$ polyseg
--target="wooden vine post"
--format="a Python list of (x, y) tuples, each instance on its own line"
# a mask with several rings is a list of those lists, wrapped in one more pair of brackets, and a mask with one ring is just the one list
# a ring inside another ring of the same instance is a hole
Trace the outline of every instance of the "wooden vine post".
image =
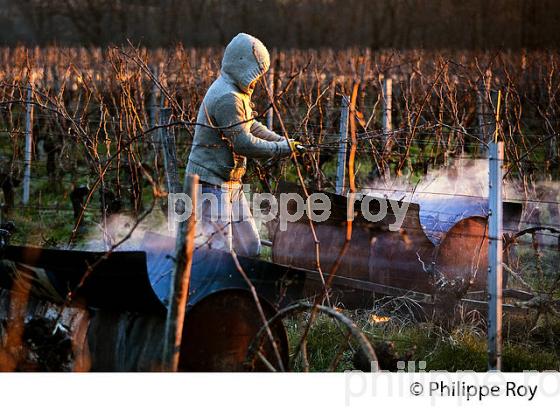
[(185, 178), (184, 189), (184, 193), (191, 199), (192, 203), (190, 214), (186, 220), (180, 223), (177, 232), (175, 263), (175, 269), (171, 278), (169, 301), (165, 330), (163, 353), (163, 371), (176, 372), (178, 368), (184, 321), (187, 304), (194, 245), (196, 218), (198, 175), (187, 175)]

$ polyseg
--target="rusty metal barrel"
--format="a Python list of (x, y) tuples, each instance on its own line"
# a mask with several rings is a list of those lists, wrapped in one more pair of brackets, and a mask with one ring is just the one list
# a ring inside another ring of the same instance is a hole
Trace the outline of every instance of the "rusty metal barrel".
[[(471, 283), (470, 290), (484, 290), (486, 285), (487, 257), (487, 206), (482, 198), (455, 197), (433, 200), (425, 199), (419, 203), (407, 203), (381, 198), (372, 201), (366, 197), (370, 213), (376, 216), (383, 201), (388, 214), (380, 221), (372, 222), (365, 218), (361, 211), (361, 199), (354, 204), (355, 215), (350, 245), (336, 274), (338, 276), (401, 289), (431, 294), (435, 292), (435, 283), (442, 277), (451, 280), (459, 278)], [(317, 248), (308, 219), (303, 217), (295, 222), (288, 222), (285, 230), (281, 229), (277, 220), (268, 224), (273, 244), (272, 253), (274, 262), (317, 271)], [(319, 260), (322, 271), (328, 274), (345, 241), (347, 212), (347, 197), (325, 192), (332, 203), (331, 214), (328, 220), (320, 223), (313, 222), (319, 244)], [(504, 202), (504, 226), (506, 231), (517, 231), (522, 210), (521, 204)], [(389, 227), (398, 219), (392, 209), (396, 206), (407, 210), (402, 223), (395, 231)], [(346, 292), (341, 301), (346, 304), (372, 304), (372, 299), (364, 301), (353, 297), (351, 293)], [(296, 186), (286, 184), (280, 187), (281, 192), (301, 192)], [(296, 202), (288, 202), (288, 212), (294, 215)], [(310, 289), (317, 292), (320, 284)]]
[[(146, 235), (143, 251), (110, 253), (46, 249), (29, 247), (7, 247), (0, 262), (0, 288), (11, 290), (19, 277), (31, 284), (26, 318), (42, 317), (48, 304), (50, 311), (62, 310), (66, 318), (68, 311), (77, 311), (68, 327), (82, 336), (76, 343), (84, 358), (80, 370), (107, 371), (155, 371), (161, 369), (162, 345), (170, 278), (173, 268), (174, 240), (157, 235)], [(229, 253), (201, 248), (194, 253), (189, 301), (186, 313), (179, 369), (186, 371), (242, 371), (248, 347), (265, 322), (276, 313), (276, 309), (301, 296), (305, 272), (250, 258), (238, 257), (239, 264), (256, 290), (265, 318), (261, 316), (254, 297)], [(276, 366), (278, 355), (284, 363), (288, 364), (288, 342), (284, 326), (280, 323), (270, 328), (279, 352), (274, 351), (272, 343), (264, 344), (261, 354)], [(76, 290), (71, 304), (64, 304), (68, 290)], [(0, 309), (0, 320), (8, 317), (9, 309)], [(10, 300), (0, 300), (0, 307), (10, 305)], [(9, 298), (11, 292), (2, 292), (2, 298)]]
[[(388, 199), (381, 199), (368, 202), (371, 214), (378, 214), (382, 201), (386, 201), (387, 216), (378, 222), (370, 222), (360, 213), (361, 201), (356, 201), (355, 206), (356, 213), (349, 248), (336, 275), (398, 288), (404, 288), (427, 293), (432, 289), (430, 281), (430, 273), (422, 267), (424, 263), (429, 265), (435, 247), (425, 233), (420, 223), (418, 204), (403, 204), (407, 208), (401, 227), (393, 231), (390, 226), (396, 222), (396, 216)], [(315, 243), (308, 219), (303, 216), (298, 222), (288, 222), (286, 231), (281, 229), (279, 223), (269, 223), (269, 231), (273, 240), (273, 248), (272, 253), (274, 262), (313, 270), (317, 270), (317, 255)], [(319, 244), (321, 270), (325, 273), (329, 273), (345, 241), (347, 213), (347, 201), (345, 197), (325, 192), (331, 202), (331, 214), (327, 221), (314, 224)], [(288, 213), (295, 213), (295, 203), (288, 202)], [(402, 208), (403, 202), (394, 204)], [(352, 302), (347, 297), (345, 302)]]

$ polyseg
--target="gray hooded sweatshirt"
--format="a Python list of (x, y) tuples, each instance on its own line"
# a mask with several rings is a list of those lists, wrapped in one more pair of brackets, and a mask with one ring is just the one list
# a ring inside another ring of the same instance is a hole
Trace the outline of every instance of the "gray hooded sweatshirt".
[(270, 63), (269, 53), (261, 41), (247, 34), (242, 33), (234, 37), (225, 50), (223, 58), (220, 77), (208, 89), (198, 113), (197, 123), (209, 125), (215, 128), (200, 125), (196, 125), (193, 145), (189, 156), (186, 172), (199, 175), (200, 180), (210, 184), (217, 185), (232, 181), (240, 181), (246, 170), (247, 157), (254, 158), (268, 158), (274, 156), (283, 156), (291, 153), (288, 143), (284, 138), (269, 130), (259, 122), (252, 119), (253, 113), (250, 100), (252, 92), (249, 87), (252, 82), (258, 79), (269, 69)]

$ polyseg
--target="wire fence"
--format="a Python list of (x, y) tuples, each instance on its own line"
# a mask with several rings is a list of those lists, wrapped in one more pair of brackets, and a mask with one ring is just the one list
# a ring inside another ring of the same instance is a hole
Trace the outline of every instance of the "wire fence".
[[(471, 179), (469, 173), (485, 175), (486, 145), (496, 130), (499, 138), (505, 142), (506, 200), (524, 204), (523, 224), (540, 223), (533, 210), (538, 207), (543, 221), (554, 228), (557, 224), (559, 157), (558, 136), (560, 107), (553, 91), (559, 80), (556, 57), (536, 53), (522, 59), (510, 54), (480, 54), (468, 64), (465, 56), (399, 53), (372, 55), (341, 54), (340, 60), (331, 51), (306, 54), (296, 50), (278, 52), (272, 76), (267, 76), (267, 85), (274, 96), (277, 112), (270, 118), (276, 131), (300, 140), (307, 152), (300, 158), (305, 182), (317, 189), (334, 189), (338, 151), (354, 149), (357, 188), (391, 197), (429, 196), (441, 199), (465, 198), (485, 200), (484, 190), (466, 191), (460, 185)], [(136, 213), (156, 192), (165, 191), (166, 181), (165, 159), (162, 152), (167, 142), (162, 136), (171, 135), (179, 170), (184, 168), (193, 143), (197, 112), (205, 92), (219, 72), (220, 50), (144, 50), (127, 48), (93, 49), (51, 49), (21, 50), (0, 53), (0, 173), (5, 202), (14, 211), (72, 212), (72, 193), (84, 185), (95, 192), (85, 197), (85, 213), (103, 217), (106, 199)], [(296, 179), (288, 161), (273, 161), (249, 165), (247, 180), (259, 191), (263, 180)], [(263, 83), (253, 95), (256, 119), (265, 122), (271, 105)], [(342, 101), (348, 98), (357, 85), (356, 101), (345, 132), (341, 133)], [(33, 194), (29, 203), (20, 205), (20, 190), (28, 183)], [(159, 124), (161, 109), (170, 109), (172, 125)], [(503, 91), (501, 119), (496, 123), (497, 90)], [(25, 139), (32, 136), (31, 161), (25, 160)], [(435, 189), (434, 177), (447, 179), (445, 190)], [(451, 174), (459, 174), (455, 188), (449, 183)], [(26, 117), (32, 112), (31, 126), (26, 127)], [(354, 123), (355, 133), (350, 133), (350, 123)], [(215, 144), (197, 144), (212, 149)], [(26, 168), (30, 175), (25, 182)]]

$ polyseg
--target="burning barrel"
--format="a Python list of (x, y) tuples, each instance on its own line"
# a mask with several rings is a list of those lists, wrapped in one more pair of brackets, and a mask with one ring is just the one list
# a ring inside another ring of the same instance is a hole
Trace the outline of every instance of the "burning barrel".
[[(174, 239), (148, 233), (144, 240), (143, 251), (106, 253), (9, 246), (5, 248), (0, 263), (0, 321), (10, 319), (10, 307), (18, 289), (30, 289), (23, 303), (27, 304), (25, 324), (34, 323), (36, 319), (61, 321), (55, 327), (64, 326), (72, 335), (73, 353), (80, 352), (80, 370), (107, 371), (152, 371), (160, 369), (171, 274), (174, 268)], [(199, 249), (194, 254), (180, 360), (180, 371), (242, 371), (250, 343), (264, 324), (252, 293), (229, 253), (207, 249)], [(265, 317), (271, 318), (278, 308), (293, 300), (301, 297), (305, 273), (267, 262), (238, 256), (239, 264), (255, 288)], [(270, 327), (281, 358), (286, 364), (288, 360), (288, 342), (284, 326), (280, 323)], [(276, 353), (272, 349), (272, 343), (266, 342), (261, 353), (272, 363), (276, 363)], [(66, 298), (69, 290), (76, 290), (70, 304)]]
[[(381, 198), (370, 201), (367, 197), (354, 203), (355, 216), (351, 241), (336, 275), (343, 278), (354, 279), (347, 284), (372, 290), (376, 293), (396, 294), (399, 289), (433, 294), (435, 290), (435, 282), (442, 277), (450, 280), (460, 278), (470, 282), (472, 290), (484, 289), (486, 285), (487, 257), (487, 208), (481, 200), (461, 199), (454, 198), (446, 201), (423, 201), (419, 203), (407, 203)], [(316, 245), (308, 219), (302, 217), (298, 222), (287, 222), (287, 229), (281, 230), (278, 222), (272, 222), (268, 225), (273, 244), (272, 253), (274, 262), (317, 271)], [(319, 244), (320, 266), (323, 272), (328, 273), (332, 268), (344, 244), (346, 231), (347, 197), (325, 192), (332, 203), (331, 214), (328, 220), (320, 223), (313, 222)], [(504, 203), (504, 225), (507, 230), (516, 230), (521, 214), (521, 204)], [(341, 302), (347, 305), (371, 304), (371, 291), (365, 299), (362, 294), (358, 298), (347, 289), (339, 294)], [(367, 201), (371, 214), (376, 215), (383, 201), (388, 213), (377, 223), (366, 219), (360, 210), (362, 200)], [(406, 209), (403, 221), (398, 230), (392, 230), (390, 226), (397, 221), (396, 208)], [(280, 186), (281, 192), (300, 192), (294, 185)], [(314, 286), (307, 284), (309, 294), (317, 292), (320, 285)], [(294, 214), (296, 204), (288, 201), (288, 212)], [(382, 285), (377, 287), (372, 287), (365, 284)]]
[[(353, 223), (353, 231), (349, 247), (336, 274), (338, 276), (387, 286), (427, 292), (431, 289), (429, 273), (422, 270), (422, 261), (429, 261), (433, 252), (434, 246), (426, 236), (420, 224), (419, 215), (419, 207), (415, 204), (410, 204), (400, 229), (393, 231), (389, 226), (397, 220), (391, 206), (387, 203), (387, 216), (377, 223), (368, 222), (358, 210)], [(315, 242), (308, 220), (303, 216), (298, 222), (287, 224), (287, 230), (282, 230), (278, 223), (270, 223), (269, 228), (273, 242), (272, 254), (274, 262), (313, 270), (317, 270), (317, 263)], [(314, 224), (317, 236), (320, 243), (320, 264), (324, 273), (330, 272), (344, 244), (346, 235), (346, 215), (347, 205), (345, 197), (328, 193), (331, 204), (331, 214), (327, 221)], [(371, 214), (378, 214), (380, 205), (379, 201), (370, 201)], [(288, 213), (293, 214), (295, 204), (288, 201)], [(358, 200), (355, 205), (356, 210), (360, 209), (361, 204)]]

